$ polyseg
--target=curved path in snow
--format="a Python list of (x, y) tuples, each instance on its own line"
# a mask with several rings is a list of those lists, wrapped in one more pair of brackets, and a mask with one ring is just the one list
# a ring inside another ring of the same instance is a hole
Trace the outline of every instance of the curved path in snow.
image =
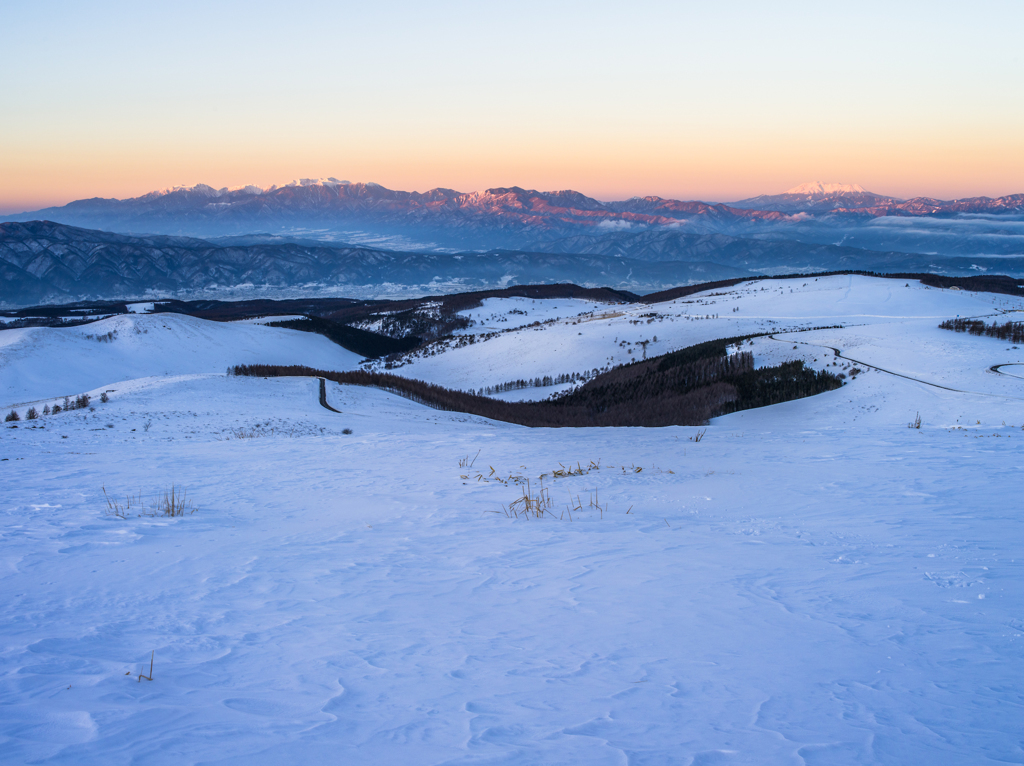
[(326, 382), (324, 378), (320, 377), (319, 379), (319, 402), (321, 406), (335, 413), (342, 414), (340, 411), (328, 404), (326, 396)]
[[(822, 344), (817, 344), (795, 340), (791, 342), (821, 348), (826, 348), (832, 351), (838, 358), (892, 375), (933, 387), (953, 392), (1008, 399), (1024, 400), (1024, 398), (1015, 396), (965, 390), (945, 386), (908, 375), (889, 370), (872, 364), (843, 355), (840, 349)], [(767, 335), (770, 339), (780, 342), (790, 342), (781, 340), (773, 335)], [(997, 365), (988, 369), (995, 372), (1000, 372), (995, 368), (1009, 365)], [(1013, 377), (1022, 377), (1012, 375), (1008, 373), (999, 373)]]
[(1012, 374), (1013, 373), (1003, 372), (1001, 368), (1011, 366), (1024, 366), (1024, 363), (1005, 363), (1003, 364), (993, 365), (988, 369), (992, 372), (1003, 375), (1020, 379), (1024, 379), (1024, 376)]

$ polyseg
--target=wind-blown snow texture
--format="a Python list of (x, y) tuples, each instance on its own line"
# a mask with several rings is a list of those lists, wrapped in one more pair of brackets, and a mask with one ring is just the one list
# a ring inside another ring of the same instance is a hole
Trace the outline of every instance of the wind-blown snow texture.
[[(967, 764), (1022, 763), (1020, 670), (1024, 645), (1024, 553), (1019, 501), (1024, 439), (1024, 380), (987, 371), (992, 365), (1024, 362), (1021, 351), (999, 341), (936, 329), (941, 318), (1022, 310), (1020, 299), (863, 278), (831, 277), (745, 285), (657, 306), (594, 306), (590, 321), (522, 329), (418, 361), (398, 371), (459, 385), (559, 372), (626, 354), (618, 341), (658, 333), (661, 349), (768, 327), (847, 325), (846, 329), (781, 334), (749, 344), (760, 365), (792, 358), (850, 373), (854, 363), (833, 357), (834, 346), (865, 371), (836, 392), (716, 419), (698, 443), (695, 429), (530, 429), (429, 409), (379, 391), (327, 384), (333, 413), (319, 406), (317, 380), (226, 378), (224, 364), (253, 359), (236, 334), (257, 340), (265, 359), (344, 367), (346, 353), (291, 331), (162, 315), (120, 317), (78, 328), (1, 331), (3, 404), (113, 388), (110, 402), (0, 429), (0, 609), (0, 759), (3, 763), (720, 764)], [(608, 512), (575, 514), (573, 520), (510, 521), (500, 511), (518, 492), (488, 476), (541, 476), (557, 504), (597, 491)], [(102, 491), (154, 495), (174, 482), (186, 486), (200, 511), (177, 519), (105, 517)], [(512, 307), (548, 320), (588, 306), (490, 301), (474, 313), (480, 333)], [(559, 462), (601, 465), (585, 476), (552, 479)], [(130, 337), (141, 363), (121, 366), (114, 351)], [(153, 681), (136, 678), (155, 651)], [(114, 341), (83, 340), (117, 326)], [(629, 325), (652, 310), (669, 318)], [(202, 361), (180, 349), (211, 348)], [(480, 452), (472, 470), (457, 463)], [(919, 411), (922, 429), (906, 428)]]

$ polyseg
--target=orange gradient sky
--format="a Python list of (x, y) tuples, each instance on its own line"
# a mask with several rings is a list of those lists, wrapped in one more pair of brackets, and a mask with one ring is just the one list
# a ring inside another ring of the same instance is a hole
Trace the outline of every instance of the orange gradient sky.
[(1024, 3), (857, 3), (841, 8), (819, 3), (520, 2), (515, 4), (378, 2), (368, 3), (292, 2), (71, 3), (42, 1), (0, 8), (0, 213), (13, 213), (87, 197), (129, 197), (176, 185), (283, 184), (295, 178), (330, 176), (420, 192), (438, 185), (468, 191), (501, 185), (577, 190), (605, 200), (646, 194), (725, 201), (784, 190), (807, 180), (855, 183), (882, 194), (947, 198), (1024, 192), (1024, 59), (1018, 37), (1024, 26)]

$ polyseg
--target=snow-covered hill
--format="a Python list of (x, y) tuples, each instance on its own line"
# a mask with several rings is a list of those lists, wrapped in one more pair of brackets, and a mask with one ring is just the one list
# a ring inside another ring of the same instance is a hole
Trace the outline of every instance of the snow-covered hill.
[[(478, 336), (476, 343), (443, 342), (411, 354), (392, 372), (454, 388), (478, 390), (511, 380), (587, 372), (677, 350), (706, 340), (774, 331), (796, 330), (842, 324), (850, 327), (833, 338), (836, 346), (848, 344), (861, 326), (883, 325), (882, 335), (918, 337), (938, 334), (950, 344), (977, 348), (977, 341), (936, 330), (937, 323), (948, 317), (997, 314), (1009, 307), (1021, 305), (1021, 300), (995, 294), (935, 289), (916, 282), (854, 276), (810, 277), (791, 280), (756, 281), (659, 304), (597, 304), (570, 300), (488, 299), (481, 308), (465, 313), (476, 323), (462, 333)], [(544, 398), (559, 388), (526, 388), (501, 398)], [(964, 358), (948, 344), (941, 353), (942, 364), (960, 365)], [(812, 348), (794, 350), (791, 356), (812, 363), (818, 353)], [(759, 349), (772, 347), (771, 343), (759, 342)], [(371, 366), (383, 370), (384, 361)]]
[[(223, 366), (255, 359), (339, 367), (357, 361), (319, 337), (259, 326), (140, 314), (74, 329), (0, 331), (4, 397), (25, 400), (121, 380), (110, 402), (0, 428), (0, 763), (197, 763), (524, 764), (577, 763), (804, 764), (1013, 763), (1021, 760), (1018, 674), (1024, 649), (1024, 524), (1016, 507), (1024, 449), (1024, 377), (1012, 377), (1023, 351), (995, 339), (939, 330), (938, 321), (955, 315), (1019, 318), (1024, 300), (856, 276), (752, 283), (648, 307), (561, 301), (491, 300), (473, 311), (475, 344), (443, 351), (395, 370), (452, 384), (477, 385), (643, 355), (637, 341), (659, 335), (648, 353), (726, 335), (772, 329), (749, 345), (761, 365), (794, 358), (847, 373), (849, 384), (826, 394), (726, 416), (704, 428), (532, 429), (429, 409), (380, 391), (327, 384), (325, 410), (316, 379), (226, 377)], [(142, 494), (147, 509), (172, 483), (185, 488), (199, 510), (183, 517), (110, 516), (104, 495)], [(517, 521), (501, 511), (542, 477), (555, 517)], [(102, 327), (119, 330), (113, 341), (88, 339)]]
[(29, 328), (0, 331), (0, 402), (6, 405), (84, 393), (136, 378), (203, 373), (223, 373), (230, 365), (274, 360), (281, 364), (306, 364), (329, 369), (353, 369), (361, 358), (318, 335), (290, 330), (262, 327), (253, 324), (212, 322), (184, 315), (166, 313), (151, 315), (136, 314), (120, 315), (86, 325), (66, 328)]

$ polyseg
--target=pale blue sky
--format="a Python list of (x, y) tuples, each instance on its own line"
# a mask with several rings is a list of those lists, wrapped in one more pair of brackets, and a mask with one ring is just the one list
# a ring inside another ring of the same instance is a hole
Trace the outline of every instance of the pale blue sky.
[(175, 184), (279, 184), (300, 176), (335, 176), (418, 190), (444, 185), (467, 190), (498, 185), (574, 188), (604, 199), (638, 194), (725, 199), (777, 191), (807, 180), (841, 181), (896, 195), (966, 196), (1024, 191), (1024, 2), (1015, 0), (974, 3), (668, 2), (366, 3), (288, 2), (5, 2), (0, 3), (0, 211), (88, 196), (128, 196)]

